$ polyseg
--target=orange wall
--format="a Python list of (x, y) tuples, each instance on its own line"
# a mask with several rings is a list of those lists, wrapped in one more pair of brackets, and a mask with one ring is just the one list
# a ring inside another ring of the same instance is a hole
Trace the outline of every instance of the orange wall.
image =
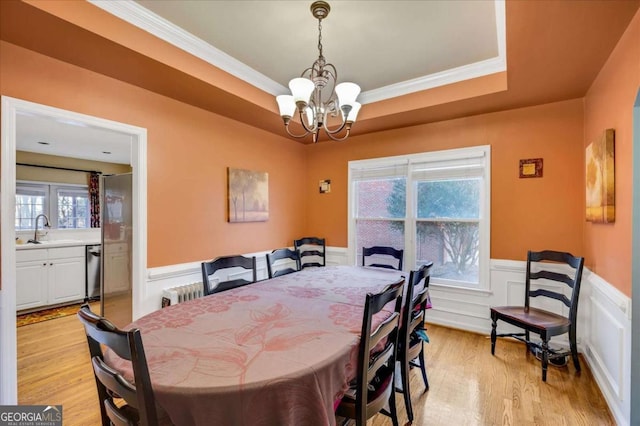
[(593, 224), (585, 221), (584, 228), (584, 246), (589, 268), (628, 296), (631, 296), (632, 242), (631, 238), (632, 220), (632, 187), (633, 121), (632, 114), (634, 101), (640, 87), (640, 12), (637, 12), (634, 18), (592, 85), (585, 98), (584, 146), (597, 139), (606, 128), (615, 128), (615, 222), (611, 224)]
[[(583, 159), (583, 114), (582, 101), (578, 99), (563, 102), (482, 115), (353, 137), (345, 143), (323, 143), (309, 147), (307, 194), (308, 224), (306, 233), (326, 236), (329, 246), (347, 246), (347, 161), (480, 145), (492, 145), (491, 222), (491, 257), (501, 259), (526, 259), (527, 250), (545, 248), (568, 251), (582, 256)], [(519, 159), (544, 158), (543, 178), (519, 179)], [(317, 184), (320, 179), (331, 179), (332, 193), (318, 195)]]
[[(264, 250), (292, 244), (292, 240), (303, 233), (305, 219), (299, 208), (304, 204), (304, 184), (300, 178), (305, 175), (305, 147), (297, 142), (251, 127), (99, 74), (33, 52), (5, 42), (0, 42), (0, 66), (2, 70), (0, 94), (143, 127), (148, 129), (148, 267), (154, 267), (201, 260), (221, 255)], [(228, 166), (268, 172), (270, 191), (270, 218), (268, 222), (239, 224), (226, 223), (226, 170)]]

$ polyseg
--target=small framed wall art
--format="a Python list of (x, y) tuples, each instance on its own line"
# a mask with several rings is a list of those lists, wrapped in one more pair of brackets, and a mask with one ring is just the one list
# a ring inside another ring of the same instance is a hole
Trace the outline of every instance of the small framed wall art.
[(524, 159), (520, 160), (519, 165), (519, 178), (535, 178), (543, 176), (543, 158), (534, 158), (532, 159)]
[(228, 222), (252, 222), (267, 221), (269, 217), (268, 173), (232, 168), (228, 168)]

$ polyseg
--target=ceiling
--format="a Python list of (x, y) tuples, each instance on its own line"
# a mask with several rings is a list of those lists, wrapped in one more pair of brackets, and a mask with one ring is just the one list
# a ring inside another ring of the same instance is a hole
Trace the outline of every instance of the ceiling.
[[(437, 74), (483, 62), (499, 56), (499, 40), (504, 42), (504, 2), (491, 0), (430, 1), (339, 1), (330, 1), (331, 11), (322, 22), (322, 41), (324, 57), (338, 68), (339, 81), (354, 81), (362, 87), (365, 104), (370, 93), (382, 88), (417, 79), (428, 80)], [(124, 11), (116, 5), (100, 2), (94, 4), (180, 47), (189, 49), (184, 40), (194, 36), (208, 45), (206, 49), (220, 52), (220, 58), (212, 61), (217, 66), (226, 67), (233, 75), (235, 69), (248, 68), (236, 75), (274, 95), (285, 93), (289, 80), (300, 75), (318, 56), (318, 22), (310, 13), (310, 0), (282, 1), (225, 1), (137, 0)], [(165, 32), (157, 30), (161, 23)], [(251, 75), (252, 70), (260, 75)]]
[(89, 126), (80, 121), (63, 120), (41, 115), (18, 113), (16, 117), (16, 149), (22, 151), (90, 160), (110, 163), (131, 164), (131, 136), (108, 129)]
[[(324, 56), (338, 68), (339, 80), (356, 82), (364, 89), (359, 99), (364, 105), (352, 131), (352, 136), (456, 118), (583, 97), (639, 7), (640, 0), (539, 1), (332, 1), (330, 15), (322, 22)], [(285, 93), (288, 80), (299, 75), (317, 56), (317, 22), (309, 11), (310, 0), (262, 1), (147, 0), (110, 2), (92, 1), (85, 3), (0, 1), (0, 38), (6, 41), (280, 135), (286, 136), (272, 95)]]

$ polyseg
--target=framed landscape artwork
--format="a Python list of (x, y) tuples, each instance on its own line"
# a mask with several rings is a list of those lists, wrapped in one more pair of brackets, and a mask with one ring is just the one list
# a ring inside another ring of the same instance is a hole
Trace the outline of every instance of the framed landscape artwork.
[(591, 222), (598, 223), (613, 223), (615, 220), (614, 147), (614, 129), (606, 129), (602, 135), (598, 140), (592, 142), (586, 149), (586, 219)]
[(250, 222), (267, 221), (269, 216), (268, 187), (268, 172), (259, 172), (241, 169), (228, 168), (228, 222)]

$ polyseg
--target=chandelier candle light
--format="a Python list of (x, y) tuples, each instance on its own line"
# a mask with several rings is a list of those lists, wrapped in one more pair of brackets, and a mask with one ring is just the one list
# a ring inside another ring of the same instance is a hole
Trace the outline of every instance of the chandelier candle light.
[[(345, 140), (349, 135), (351, 127), (355, 121), (361, 106), (356, 100), (361, 89), (357, 84), (348, 82), (337, 84), (337, 71), (334, 65), (327, 63), (323, 55), (322, 36), (322, 20), (328, 16), (330, 9), (329, 3), (322, 1), (315, 1), (310, 8), (313, 16), (318, 19), (318, 44), (319, 56), (312, 66), (304, 70), (299, 78), (292, 79), (288, 84), (292, 95), (282, 95), (275, 97), (288, 134), (299, 139), (312, 134), (314, 143), (318, 141), (320, 129), (324, 129), (328, 137), (336, 141)], [(292, 117), (297, 110), (305, 133), (297, 135), (291, 132), (289, 126)], [(328, 128), (327, 120), (329, 116), (337, 118), (340, 114), (341, 124), (333, 129)], [(337, 135), (344, 130), (342, 137)]]

